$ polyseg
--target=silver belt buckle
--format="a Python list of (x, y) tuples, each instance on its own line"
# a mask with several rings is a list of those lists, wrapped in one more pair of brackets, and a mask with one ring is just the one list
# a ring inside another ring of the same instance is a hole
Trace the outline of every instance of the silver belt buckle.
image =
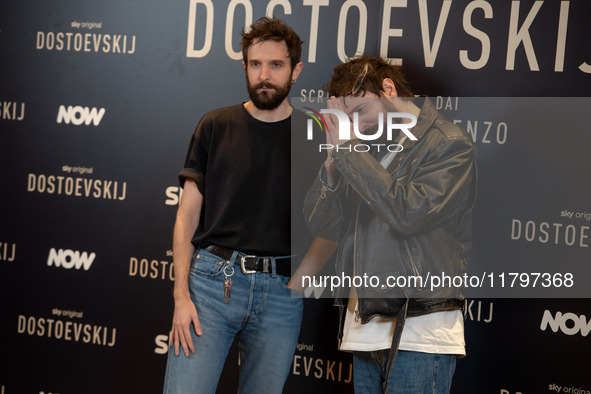
[(244, 255), (240, 257), (240, 263), (241, 269), (244, 274), (252, 274), (258, 272), (255, 270), (250, 270), (246, 269), (245, 264), (246, 259), (249, 258), (255, 258), (258, 256), (252, 255)]

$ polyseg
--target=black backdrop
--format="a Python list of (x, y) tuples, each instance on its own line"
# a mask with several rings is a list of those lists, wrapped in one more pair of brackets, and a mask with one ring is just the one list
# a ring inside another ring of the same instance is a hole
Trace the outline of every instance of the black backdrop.
[[(2, 185), (0, 211), (0, 394), (29, 393), (160, 393), (172, 310), (171, 234), (179, 193), (175, 175), (182, 164), (191, 133), (203, 112), (247, 100), (242, 66), (237, 57), (240, 27), (270, 12), (295, 28), (306, 43), (303, 52), (304, 70), (292, 91), (295, 97), (318, 99), (333, 67), (357, 51), (388, 56), (402, 62), (416, 93), (441, 97), (440, 102), (467, 102), (465, 97), (585, 97), (591, 89), (591, 48), (588, 40), (591, 5), (587, 1), (349, 0), (259, 1), (255, 0), (93, 1), (58, 0), (46, 2), (3, 2), (0, 13), (0, 175)], [(589, 264), (589, 164), (587, 152), (591, 142), (582, 123), (566, 138), (561, 138), (571, 124), (542, 139), (510, 126), (506, 139), (475, 133), (481, 179), (475, 226), (475, 257), (513, 263), (539, 261), (557, 271), (567, 264)], [(472, 298), (467, 301), (466, 325), (467, 357), (459, 361), (452, 393), (586, 393), (591, 391), (588, 363), (590, 319), (590, 300), (546, 297), (542, 299)], [(336, 313), (329, 300), (310, 295), (292, 371), (285, 393), (352, 393), (350, 356), (336, 350)], [(576, 242), (540, 242), (539, 228), (545, 222), (573, 228), (578, 237)], [(238, 358), (232, 353), (223, 375), (218, 392), (233, 392)], [(524, 232), (517, 238), (513, 221), (521, 221)], [(529, 221), (539, 231), (537, 236), (525, 233)], [(513, 169), (521, 176), (502, 177)]]

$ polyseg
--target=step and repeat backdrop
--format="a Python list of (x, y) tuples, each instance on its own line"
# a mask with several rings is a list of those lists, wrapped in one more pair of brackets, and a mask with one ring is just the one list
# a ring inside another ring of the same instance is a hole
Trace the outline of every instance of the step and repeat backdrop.
[[(475, 292), (465, 301), (467, 356), (458, 362), (452, 393), (591, 393), (591, 377), (588, 373), (591, 325), (590, 276), (584, 274), (591, 263), (591, 187), (589, 151), (591, 136), (585, 124), (591, 101), (585, 97), (591, 92), (591, 3), (586, 1), (382, 0), (253, 0), (91, 1), (56, 0), (41, 2), (4, 2), (0, 9), (0, 282), (0, 394), (160, 393), (162, 388), (173, 305), (172, 228), (181, 193), (177, 180), (194, 127), (206, 111), (248, 100), (239, 44), (241, 28), (262, 16), (273, 15), (292, 25), (304, 41), (302, 74), (292, 89), (292, 98), (315, 104), (326, 98), (323, 88), (334, 67), (357, 53), (379, 54), (405, 66), (415, 93), (431, 96), (439, 109), (470, 132), (478, 148), (479, 192), (475, 216), (473, 265), (497, 286), (494, 292)], [(351, 355), (337, 351), (337, 311), (321, 289), (306, 292), (304, 323), (284, 393), (353, 393)], [(233, 347), (220, 380), (218, 393), (236, 392), (239, 356)]]

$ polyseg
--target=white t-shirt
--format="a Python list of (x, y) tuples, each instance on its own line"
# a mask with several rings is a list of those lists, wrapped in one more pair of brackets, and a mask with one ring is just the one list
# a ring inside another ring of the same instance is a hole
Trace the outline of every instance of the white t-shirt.
[[(410, 317), (406, 319), (399, 346), (399, 350), (412, 351), (436, 354), (452, 354), (465, 357), (464, 324), (463, 316), (460, 310), (450, 311), (436, 312), (425, 315)], [(387, 319), (377, 316), (371, 319), (367, 324), (363, 324), (356, 318), (357, 298), (353, 291), (347, 307), (340, 350), (347, 351), (376, 351), (390, 348), (396, 319)]]

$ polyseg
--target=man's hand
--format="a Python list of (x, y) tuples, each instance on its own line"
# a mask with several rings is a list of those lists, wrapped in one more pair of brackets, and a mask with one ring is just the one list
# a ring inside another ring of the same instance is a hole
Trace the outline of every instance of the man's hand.
[(190, 352), (195, 354), (195, 350), (190, 330), (191, 330), (191, 322), (193, 324), (195, 332), (198, 336), (202, 335), (202, 330), (197, 313), (196, 308), (189, 296), (184, 296), (175, 299), (175, 306), (173, 320), (173, 324), (171, 332), (171, 343), (175, 348), (175, 355), (179, 357), (180, 351), (180, 347), (182, 346), (185, 356), (189, 358)]
[(316, 237), (312, 243), (298, 268), (291, 278), (287, 285), (287, 287), (295, 291), (302, 292), (306, 289), (303, 286), (303, 276), (314, 276), (323, 268), (338, 246), (339, 243), (318, 237)]
[[(346, 142), (350, 139), (351, 131), (349, 134), (349, 138), (340, 140), (339, 127), (339, 122), (337, 116), (333, 114), (327, 114), (329, 115), (325, 118), (327, 126), (326, 139), (327, 137), (327, 144), (330, 144), (336, 147), (337, 146)], [(327, 108), (337, 110), (343, 113), (347, 113), (343, 98), (337, 98), (333, 96), (327, 102)], [(350, 123), (351, 127), (352, 129), (352, 123)]]

